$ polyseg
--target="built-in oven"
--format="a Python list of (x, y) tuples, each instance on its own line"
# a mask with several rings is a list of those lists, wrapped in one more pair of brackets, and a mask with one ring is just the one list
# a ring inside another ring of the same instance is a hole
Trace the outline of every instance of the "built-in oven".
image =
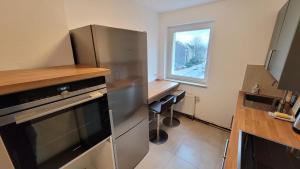
[(1, 140), (3, 142), (12, 163), (16, 169), (54, 169), (59, 168), (102, 141), (111, 136), (111, 131), (110, 120), (105, 81), (105, 77), (99, 77), (90, 79), (73, 82), (66, 84), (52, 86), (11, 94), (0, 96), (0, 128)]

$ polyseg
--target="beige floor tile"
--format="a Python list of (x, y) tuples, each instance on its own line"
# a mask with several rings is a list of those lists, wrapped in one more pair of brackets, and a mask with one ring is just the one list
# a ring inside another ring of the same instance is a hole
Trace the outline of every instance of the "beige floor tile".
[(207, 125), (194, 120), (189, 119), (183, 116), (178, 116), (181, 122), (180, 126), (174, 128), (170, 128), (162, 125), (162, 129), (168, 133), (169, 138), (167, 142), (163, 144), (159, 145), (154, 144), (150, 143), (150, 151), (146, 156), (136, 168), (137, 169), (218, 169), (221, 167), (222, 157), (224, 149), (225, 140), (229, 137), (229, 133), (213, 127)]
[(161, 150), (156, 147), (156, 145), (150, 144), (150, 150), (148, 154), (145, 157), (136, 167), (136, 169), (164, 169), (164, 168), (168, 163), (174, 156), (175, 155), (167, 151)]
[(169, 162), (166, 166), (165, 169), (199, 169), (188, 162), (178, 157), (174, 156), (175, 157), (171, 160)]
[(211, 150), (207, 150), (194, 146), (182, 144), (176, 154), (179, 157), (190, 163), (194, 166), (196, 166), (200, 168), (201, 169), (215, 169), (216, 166), (220, 163), (221, 163), (222, 156), (210, 151)]

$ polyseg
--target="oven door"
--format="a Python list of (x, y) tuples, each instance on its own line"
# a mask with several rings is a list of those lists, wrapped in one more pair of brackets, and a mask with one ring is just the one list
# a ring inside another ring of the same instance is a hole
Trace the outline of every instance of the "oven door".
[(59, 168), (79, 155), (111, 135), (111, 130), (108, 106), (107, 99), (107, 95), (99, 90), (66, 99), (27, 110), (11, 115), (10, 116), (11, 120), (13, 116), (14, 122), (0, 128), (1, 136), (15, 168), (18, 169), (54, 169)]

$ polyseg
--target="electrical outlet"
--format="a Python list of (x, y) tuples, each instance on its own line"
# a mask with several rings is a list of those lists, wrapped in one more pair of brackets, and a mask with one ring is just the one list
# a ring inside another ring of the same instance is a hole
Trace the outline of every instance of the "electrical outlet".
[(195, 100), (196, 102), (200, 102), (200, 97), (199, 96), (195, 96)]

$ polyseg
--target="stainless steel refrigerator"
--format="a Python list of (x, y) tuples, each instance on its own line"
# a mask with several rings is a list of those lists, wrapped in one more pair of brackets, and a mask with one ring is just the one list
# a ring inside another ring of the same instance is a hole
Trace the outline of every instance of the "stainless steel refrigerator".
[(92, 66), (108, 68), (112, 71), (111, 75), (106, 77), (109, 107), (112, 112), (112, 124), (113, 142), (115, 153), (116, 165), (118, 169), (133, 169), (143, 158), (149, 150), (149, 126), (148, 119), (147, 96), (147, 33), (141, 32), (95, 25), (89, 25), (84, 27), (78, 28), (70, 31), (71, 38), (74, 55), (75, 63)]

